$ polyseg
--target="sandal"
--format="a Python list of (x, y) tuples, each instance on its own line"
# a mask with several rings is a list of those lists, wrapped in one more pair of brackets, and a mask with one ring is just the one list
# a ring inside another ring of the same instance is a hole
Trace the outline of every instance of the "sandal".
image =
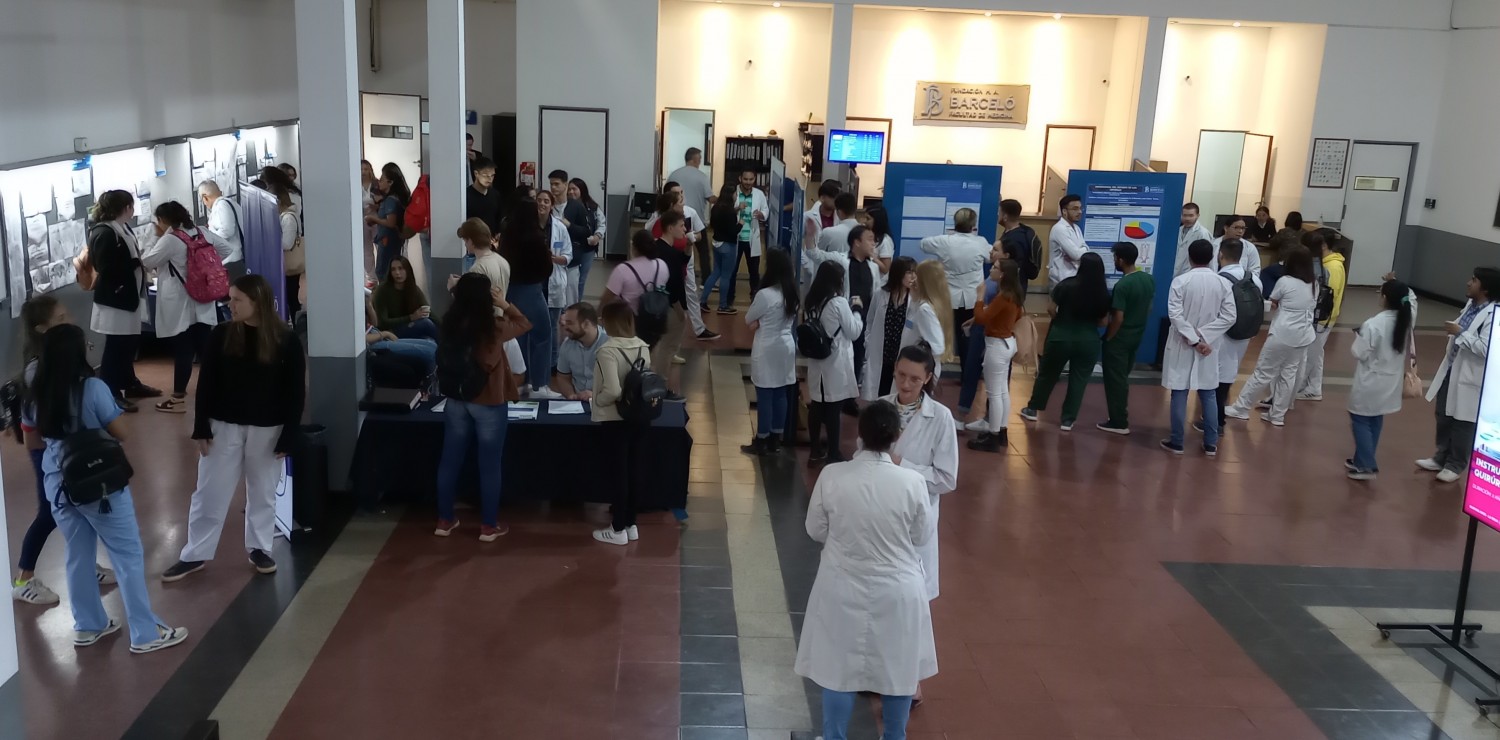
[(154, 405), (158, 412), (181, 414), (186, 412), (186, 402), (185, 398), (169, 398)]

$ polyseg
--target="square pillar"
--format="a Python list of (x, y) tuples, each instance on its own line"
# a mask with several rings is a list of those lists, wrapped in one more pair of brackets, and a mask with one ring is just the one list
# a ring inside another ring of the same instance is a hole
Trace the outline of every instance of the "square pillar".
[[(445, 309), (449, 302), (446, 283), (449, 274), (460, 273), (464, 248), (455, 231), (466, 217), (466, 191), (470, 184), (465, 147), (465, 0), (427, 0), (429, 158), (431, 218), (427, 292), (436, 312)], [(497, 173), (496, 186), (507, 181), (501, 173)]]
[(1162, 69), (1165, 40), (1168, 23), (1167, 17), (1150, 17), (1148, 21), (1132, 149), (1132, 159), (1146, 163), (1150, 161)]

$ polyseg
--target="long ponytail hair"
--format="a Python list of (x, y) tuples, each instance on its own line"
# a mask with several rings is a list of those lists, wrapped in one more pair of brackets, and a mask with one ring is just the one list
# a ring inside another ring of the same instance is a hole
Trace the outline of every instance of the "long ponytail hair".
[(34, 405), (38, 430), (43, 437), (58, 439), (65, 436), (74, 412), (73, 399), (78, 396), (85, 381), (96, 375), (87, 358), (87, 343), (83, 330), (76, 325), (64, 324), (49, 329), (45, 335), (34, 381), (27, 390), (26, 402)]
[(1385, 309), (1396, 311), (1395, 329), (1392, 338), (1392, 345), (1396, 352), (1401, 353), (1406, 352), (1406, 343), (1411, 330), (1413, 319), (1409, 287), (1403, 282), (1393, 279), (1384, 283), (1380, 289)]

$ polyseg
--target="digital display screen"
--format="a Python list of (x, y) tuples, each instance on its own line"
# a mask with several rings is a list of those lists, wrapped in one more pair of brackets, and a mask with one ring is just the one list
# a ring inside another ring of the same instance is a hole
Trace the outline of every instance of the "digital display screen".
[(884, 132), (876, 131), (862, 131), (834, 129), (829, 131), (827, 161), (832, 163), (879, 164), (883, 161), (885, 138)]

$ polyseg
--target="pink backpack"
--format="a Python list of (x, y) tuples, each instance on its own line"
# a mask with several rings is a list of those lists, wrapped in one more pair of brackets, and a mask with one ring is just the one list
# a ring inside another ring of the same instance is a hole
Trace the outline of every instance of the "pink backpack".
[(170, 271), (182, 281), (190, 298), (199, 303), (212, 303), (224, 299), (228, 294), (228, 277), (219, 255), (212, 245), (203, 237), (201, 230), (190, 236), (184, 230), (173, 230), (173, 235), (183, 242), (187, 251), (187, 273), (185, 278), (172, 267)]

